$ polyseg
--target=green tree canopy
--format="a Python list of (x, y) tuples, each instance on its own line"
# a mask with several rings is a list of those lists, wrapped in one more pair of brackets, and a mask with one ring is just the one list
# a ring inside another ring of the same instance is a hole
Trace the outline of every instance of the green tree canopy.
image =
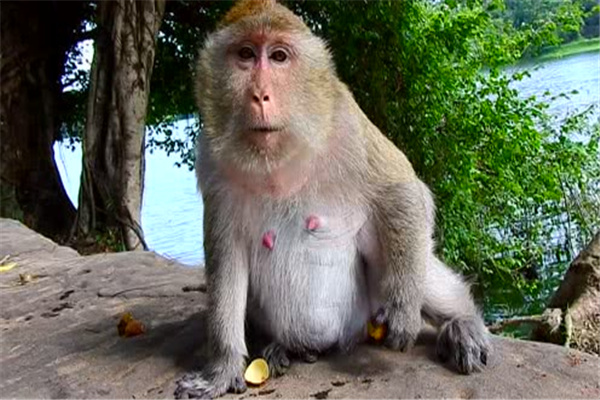
[[(578, 3), (566, 1), (554, 8), (556, 2), (525, 2), (521, 10), (512, 0), (477, 1), (442, 0), (369, 1), (286, 2), (319, 34), (329, 42), (340, 77), (346, 82), (368, 117), (406, 153), (421, 177), (433, 188), (438, 208), (438, 244), (445, 259), (475, 279), (477, 291), (485, 293), (487, 311), (494, 314), (537, 310), (551, 290), (564, 266), (600, 227), (599, 198), (600, 179), (599, 124), (590, 124), (590, 109), (559, 122), (546, 111), (551, 98), (522, 98), (514, 88), (513, 82), (528, 78), (527, 72), (508, 74), (501, 69), (536, 49), (560, 41), (562, 32), (579, 31), (584, 17)], [(148, 143), (179, 154), (191, 166), (193, 139), (201, 130), (201, 121), (183, 137), (172, 134), (172, 123), (179, 118), (196, 114), (193, 95), (194, 60), (202, 40), (228, 8), (231, 2), (169, 1), (158, 39), (155, 68), (152, 77), (148, 122), (152, 129)], [(536, 9), (527, 15), (529, 5)]]

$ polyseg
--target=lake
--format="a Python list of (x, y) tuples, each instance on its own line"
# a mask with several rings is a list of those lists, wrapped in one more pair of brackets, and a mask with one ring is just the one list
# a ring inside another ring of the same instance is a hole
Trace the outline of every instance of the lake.
[[(179, 168), (173, 164), (181, 159), (175, 155), (167, 156), (164, 151), (155, 150), (151, 153), (146, 151), (145, 189), (142, 210), (142, 225), (146, 240), (150, 248), (160, 254), (191, 266), (203, 265), (202, 228), (203, 208), (200, 196), (197, 191), (194, 173), (185, 167)], [(574, 111), (581, 110), (600, 103), (600, 54), (595, 52), (577, 55), (564, 59), (549, 61), (538, 66), (530, 65), (524, 67), (531, 69), (531, 77), (517, 83), (515, 87), (526, 97), (534, 95), (542, 99), (544, 92), (549, 91), (554, 94), (576, 90), (578, 94), (556, 100), (550, 107), (550, 112), (560, 117)], [(67, 192), (72, 202), (76, 203), (78, 194), (81, 169), (81, 148), (76, 146), (74, 152), (58, 142), (54, 147), (56, 161)], [(183, 120), (177, 124), (177, 130), (181, 131), (187, 122)], [(509, 69), (524, 68), (520, 66)]]

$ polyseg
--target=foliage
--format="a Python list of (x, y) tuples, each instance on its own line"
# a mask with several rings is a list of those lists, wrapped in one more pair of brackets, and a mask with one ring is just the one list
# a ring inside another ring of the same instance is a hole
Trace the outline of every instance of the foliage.
[(232, 1), (191, 1), (181, 0), (167, 2), (167, 7), (159, 36), (155, 64), (151, 84), (151, 92), (147, 122), (149, 126), (147, 143), (150, 149), (159, 148), (166, 151), (168, 155), (175, 153), (181, 155), (182, 163), (176, 162), (177, 166), (186, 165), (189, 169), (193, 169), (194, 154), (193, 150), (195, 139), (199, 132), (201, 121), (194, 116), (194, 123), (185, 127), (183, 136), (174, 135), (173, 127), (181, 118), (189, 120), (191, 115), (197, 116), (193, 90), (194, 64), (200, 44), (206, 34), (214, 29), (217, 22), (224, 12), (231, 7)]
[(556, 35), (568, 41), (572, 40), (578, 37), (583, 21), (584, 8), (580, 1), (576, 0), (505, 0), (505, 6), (502, 12), (502, 17), (510, 21), (513, 27), (518, 30), (524, 29), (546, 29), (550, 28)]
[(574, 55), (585, 53), (598, 52), (600, 51), (600, 38), (595, 38), (578, 40), (549, 49), (540, 56), (535, 59), (535, 63), (541, 63), (546, 61), (568, 57)]
[[(558, 121), (548, 115), (547, 108), (552, 99), (521, 98), (513, 86), (515, 81), (528, 78), (527, 72), (504, 73), (502, 68), (552, 43), (559, 43), (561, 32), (580, 29), (582, 15), (569, 0), (540, 18), (536, 17), (516, 25), (504, 17), (517, 9), (511, 0), (480, 1), (476, 0), (346, 2), (289, 1), (288, 5), (303, 17), (313, 29), (329, 41), (341, 79), (349, 85), (361, 107), (375, 124), (406, 153), (420, 175), (432, 188), (436, 196), (439, 250), (445, 260), (473, 278), (476, 290), (485, 294), (485, 308), (488, 315), (536, 312), (557, 284), (567, 263), (600, 226), (599, 214), (600, 170), (600, 125), (590, 123), (592, 110)], [(193, 138), (201, 129), (201, 119), (187, 129), (185, 137), (173, 134), (173, 121), (195, 112), (192, 86), (193, 64), (199, 43), (228, 7), (229, 3), (173, 1), (168, 3), (157, 52), (153, 77), (148, 121), (151, 127), (148, 144), (181, 154), (186, 165), (193, 165)]]
[(92, 54), (87, 54), (87, 60), (85, 52), (92, 49), (96, 31), (95, 17), (97, 8), (95, 3), (89, 2), (80, 4), (84, 11), (78, 29), (74, 32), (71, 47), (67, 53), (61, 80), (62, 93), (61, 95), (58, 119), (60, 123), (60, 127), (57, 133), (59, 140), (68, 141), (72, 147), (75, 142), (79, 142), (84, 133), (89, 83), (89, 70), (85, 67), (91, 63)]
[[(194, 167), (194, 158), (195, 160), (194, 146), (197, 137), (200, 132), (200, 120), (198, 116), (194, 118), (190, 117), (177, 121), (162, 122), (150, 128), (149, 142), (150, 152), (157, 148), (164, 150), (168, 155), (175, 154), (181, 156), (181, 161), (176, 161), (174, 164), (178, 167), (186, 166), (191, 171)], [(176, 129), (177, 126), (184, 126), (180, 129)]]
[(83, 52), (83, 43), (80, 43), (71, 49), (65, 63), (62, 84), (64, 89), (62, 93), (61, 100), (60, 116), (61, 124), (59, 131), (60, 139), (64, 141), (68, 141), (72, 148), (75, 142), (79, 142), (83, 134), (85, 127), (85, 121), (87, 109), (87, 101), (89, 86), (89, 72), (84, 68), (85, 62)]
[(547, 52), (550, 48), (579, 39), (581, 36), (588, 37), (598, 36), (598, 19), (597, 0), (504, 0), (504, 6), (493, 14), (498, 18), (509, 23), (516, 32), (524, 33), (526, 37), (533, 33), (529, 45), (524, 54), (525, 57), (535, 56)]
[(596, 37), (600, 37), (600, 5), (598, 0), (583, 0), (582, 4), (584, 12), (584, 24), (581, 32), (582, 36), (587, 38)]
[(181, 116), (195, 113), (195, 108), (192, 87), (193, 69), (199, 47), (206, 33), (214, 29), (219, 15), (231, 6), (231, 2), (189, 1), (168, 1), (158, 39), (156, 58), (151, 84), (151, 94), (148, 117), (148, 125), (154, 126), (176, 120)]

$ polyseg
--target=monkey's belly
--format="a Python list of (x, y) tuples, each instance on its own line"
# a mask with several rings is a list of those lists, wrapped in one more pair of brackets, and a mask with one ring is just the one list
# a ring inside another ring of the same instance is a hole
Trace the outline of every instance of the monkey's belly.
[(362, 261), (357, 249), (355, 238), (356, 229), (304, 233), (290, 230), (272, 236), (273, 242), (268, 241), (252, 256), (251, 271), (249, 316), (280, 343), (292, 350), (325, 350), (334, 346), (346, 347), (363, 338), (370, 311), (367, 286)]

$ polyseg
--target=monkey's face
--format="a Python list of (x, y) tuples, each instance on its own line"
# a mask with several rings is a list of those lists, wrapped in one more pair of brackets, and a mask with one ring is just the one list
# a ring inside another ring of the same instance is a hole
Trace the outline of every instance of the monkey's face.
[(288, 30), (274, 28), (268, 18), (252, 18), (240, 21), (232, 27), (225, 28), (209, 37), (200, 58), (198, 99), (205, 125), (204, 133), (211, 150), (218, 160), (227, 162), (228, 166), (251, 172), (269, 172), (293, 160), (308, 159), (322, 148), (330, 127), (333, 103), (332, 88), (334, 74), (330, 56), (323, 42), (307, 30)]
[(255, 32), (231, 44), (227, 49), (226, 60), (229, 76), (225, 83), (232, 94), (232, 122), (229, 134), (237, 136), (242, 143), (246, 143), (248, 147), (266, 155), (277, 154), (288, 143), (295, 140), (290, 134), (293, 105), (291, 92), (294, 82), (294, 74), (298, 67), (298, 58), (296, 50), (291, 44), (289, 38), (282, 35)]

